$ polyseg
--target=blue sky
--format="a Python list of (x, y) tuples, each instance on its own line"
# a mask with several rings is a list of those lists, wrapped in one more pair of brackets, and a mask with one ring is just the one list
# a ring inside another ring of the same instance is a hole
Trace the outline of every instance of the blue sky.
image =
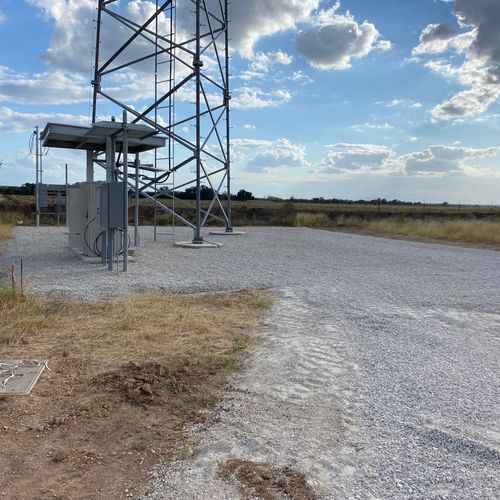
[[(345, 0), (340, 2), (312, 0), (232, 0), (232, 58), (234, 187), (247, 189), (260, 196), (369, 198), (382, 197), (433, 202), (500, 203), (500, 3), (496, 0)], [(44, 126), (47, 121), (88, 123), (94, 0), (0, 0), (0, 161), (0, 184), (18, 184), (34, 181), (33, 158), (27, 155), (29, 137), (35, 125)], [(83, 154), (51, 149), (45, 159), (44, 181), (62, 182), (65, 162), (70, 165), (70, 181), (84, 180)], [(140, 16), (151, 7), (150, 1), (121, 0), (119, 8), (130, 9)], [(141, 83), (136, 75), (127, 81), (128, 96), (139, 104)]]

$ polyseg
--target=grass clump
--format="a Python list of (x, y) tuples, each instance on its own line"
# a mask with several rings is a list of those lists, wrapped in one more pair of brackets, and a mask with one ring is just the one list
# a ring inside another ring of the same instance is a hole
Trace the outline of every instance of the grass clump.
[(24, 224), (25, 220), (25, 216), (19, 212), (11, 211), (0, 211), (0, 244), (6, 241), (11, 237), (12, 231), (15, 226)]
[(298, 212), (295, 218), (295, 226), (300, 227), (310, 227), (314, 228), (323, 227), (328, 227), (332, 225), (331, 221), (328, 215), (324, 213)]

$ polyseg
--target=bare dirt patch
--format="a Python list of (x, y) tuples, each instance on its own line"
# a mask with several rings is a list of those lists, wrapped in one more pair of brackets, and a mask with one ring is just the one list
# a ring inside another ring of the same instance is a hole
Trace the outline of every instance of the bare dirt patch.
[(30, 396), (0, 398), (0, 497), (12, 500), (32, 498), (43, 499), (106, 499), (136, 497), (146, 491), (149, 469), (159, 461), (180, 456), (188, 443), (184, 430), (186, 423), (203, 421), (214, 407), (231, 371), (238, 367), (252, 340), (252, 333), (272, 302), (268, 294), (259, 290), (229, 293), (188, 295), (148, 294), (110, 302), (93, 304), (53, 301), (0, 294), (0, 359), (18, 359), (27, 358), (48, 360), (50, 371), (45, 371)]
[(226, 481), (237, 481), (243, 498), (258, 498), (264, 500), (277, 500), (281, 499), (300, 500), (316, 500), (318, 497), (312, 488), (307, 483), (305, 475), (288, 467), (279, 468), (263, 463), (256, 463), (248, 460), (232, 459), (220, 465), (218, 471), (219, 475)]

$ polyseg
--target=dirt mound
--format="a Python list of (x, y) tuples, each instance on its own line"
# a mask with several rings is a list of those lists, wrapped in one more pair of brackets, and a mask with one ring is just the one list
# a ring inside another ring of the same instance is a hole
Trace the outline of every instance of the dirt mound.
[(169, 367), (156, 362), (138, 363), (132, 361), (116, 369), (94, 377), (91, 382), (93, 386), (99, 386), (102, 391), (111, 392), (124, 398), (131, 403), (139, 405), (156, 405), (164, 403), (166, 398), (176, 395), (189, 395), (193, 390), (193, 386), (199, 385), (200, 370), (196, 365), (192, 366), (188, 364), (173, 367)]
[(278, 500), (284, 498), (292, 500), (316, 500), (318, 497), (314, 491), (307, 483), (305, 475), (288, 467), (281, 468), (272, 466), (268, 464), (257, 463), (244, 460), (234, 459), (226, 462), (220, 465), (218, 471), (220, 476), (226, 481), (237, 480), (242, 494), (244, 498), (257, 497), (263, 500)]

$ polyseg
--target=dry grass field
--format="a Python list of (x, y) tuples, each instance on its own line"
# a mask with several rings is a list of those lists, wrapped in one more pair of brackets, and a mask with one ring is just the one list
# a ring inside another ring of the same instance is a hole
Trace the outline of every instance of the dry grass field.
[(362, 225), (362, 229), (379, 234), (387, 234), (411, 237), (417, 237), (458, 242), (500, 245), (500, 220), (465, 220), (461, 219), (441, 220), (407, 220), (387, 219), (383, 220), (372, 221)]
[[(499, 244), (500, 224), (500, 208), (493, 206), (453, 205), (439, 204), (404, 205), (348, 204), (301, 202), (288, 202), (272, 200), (253, 200), (245, 202), (233, 202), (233, 222), (234, 226), (268, 225), (295, 226), (364, 232), (407, 238), (426, 238), (438, 241), (494, 246)], [(16, 196), (15, 205), (11, 198), (0, 198), (0, 241), (8, 237), (14, 225), (21, 221), (25, 224), (33, 224), (33, 197), (25, 196)], [(154, 210), (150, 201), (145, 200), (141, 202), (140, 225), (152, 225), (154, 217)], [(176, 210), (189, 221), (193, 215), (191, 200), (177, 200)], [(158, 211), (157, 220), (158, 225), (172, 225), (172, 219), (170, 215)], [(54, 216), (42, 215), (42, 224), (55, 224)], [(171, 206), (171, 200), (162, 200), (166, 205)], [(220, 225), (220, 221), (211, 221), (210, 224)], [(203, 205), (208, 205), (209, 201), (204, 201)]]
[(187, 440), (184, 430), (187, 423), (203, 422), (216, 403), (230, 373), (239, 367), (255, 339), (254, 332), (274, 300), (266, 291), (251, 291), (188, 295), (151, 293), (118, 300), (95, 303), (81, 303), (22, 296), (3, 290), (0, 297), (0, 359), (47, 359), (50, 370), (45, 371), (29, 397), (0, 397), (0, 450), (0, 492), (8, 499), (47, 498), (119, 498), (126, 489), (135, 498), (144, 493), (148, 470), (160, 460), (182, 456), (189, 458), (194, 448)]

